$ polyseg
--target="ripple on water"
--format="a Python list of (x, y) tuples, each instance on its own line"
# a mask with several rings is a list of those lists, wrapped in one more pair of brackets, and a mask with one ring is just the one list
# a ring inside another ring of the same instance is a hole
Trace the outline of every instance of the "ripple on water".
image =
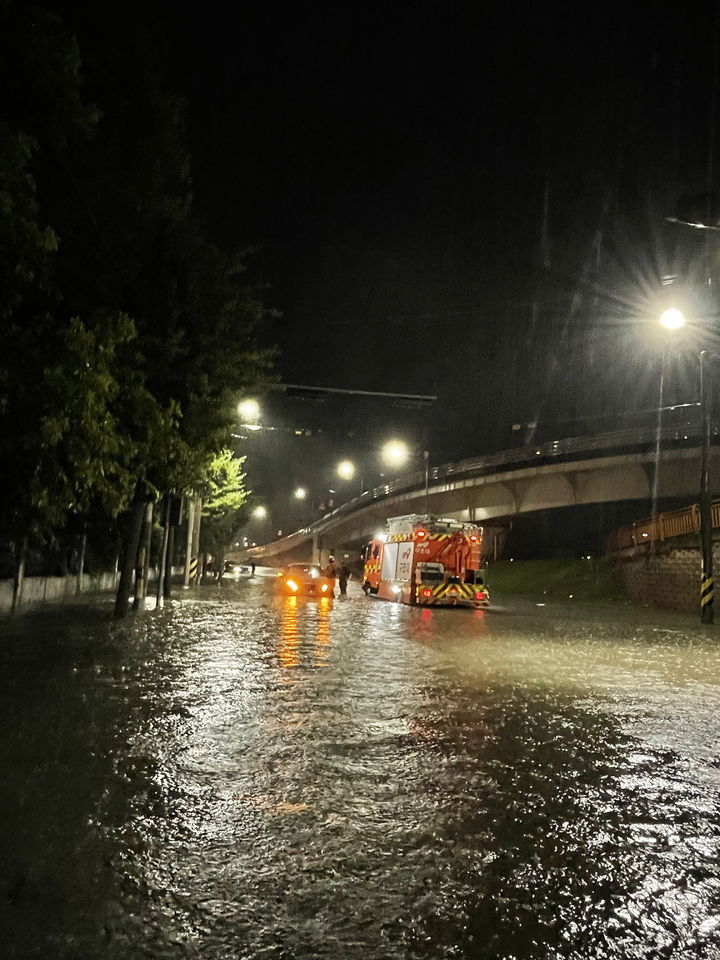
[(136, 624), (110, 625), (101, 617), (25, 620), (2, 651), (3, 765), (13, 801), (5, 806), (5, 920), (10, 956), (97, 957), (399, 958), (720, 957), (720, 893), (717, 743), (719, 654), (704, 635), (622, 617), (602, 619), (522, 611), (499, 616), (463, 611), (417, 611), (356, 596), (329, 604), (276, 599), (266, 586), (247, 583), (225, 597), (188, 601)]

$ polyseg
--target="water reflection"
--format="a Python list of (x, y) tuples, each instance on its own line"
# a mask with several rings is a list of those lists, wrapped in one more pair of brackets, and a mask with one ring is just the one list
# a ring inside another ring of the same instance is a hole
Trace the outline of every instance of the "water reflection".
[(315, 668), (327, 667), (329, 662), (328, 657), (331, 640), (330, 625), (331, 599), (323, 597), (307, 603), (294, 595), (280, 599), (281, 622), (280, 639), (278, 647), (278, 658), (282, 668), (291, 669), (300, 666), (303, 647), (306, 638), (308, 649), (312, 643), (312, 662)]
[(342, 603), (272, 600), (264, 591), (238, 588), (232, 597), (193, 603), (118, 628), (99, 618), (20, 620), (0, 648), (0, 756), (5, 782), (0, 908), (5, 954), (12, 958), (197, 958), (401, 960), (448, 958), (712, 958), (720, 955), (720, 813), (717, 765), (720, 651), (714, 637), (632, 617), (596, 620), (545, 614), (415, 610), (353, 597)]
[(292, 668), (297, 667), (300, 661), (300, 635), (298, 625), (298, 598), (295, 596), (283, 597), (281, 620), (281, 635), (278, 655), (281, 665), (286, 668)]

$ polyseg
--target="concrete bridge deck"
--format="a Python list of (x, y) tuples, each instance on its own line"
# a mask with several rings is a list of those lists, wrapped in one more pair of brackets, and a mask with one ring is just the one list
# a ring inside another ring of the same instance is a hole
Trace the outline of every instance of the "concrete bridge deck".
[[(373, 535), (388, 516), (425, 512), (481, 523), (535, 511), (578, 505), (627, 500), (647, 500), (672, 497), (696, 497), (699, 489), (701, 443), (698, 434), (671, 429), (632, 429), (588, 437), (568, 438), (459, 461), (429, 468), (427, 480), (424, 472), (412, 473), (365, 492), (310, 526), (281, 539), (243, 552), (261, 560), (275, 560), (320, 558), (327, 550), (345, 544), (360, 544)], [(711, 490), (720, 487), (720, 447), (711, 447)], [(720, 441), (717, 430), (712, 440)]]

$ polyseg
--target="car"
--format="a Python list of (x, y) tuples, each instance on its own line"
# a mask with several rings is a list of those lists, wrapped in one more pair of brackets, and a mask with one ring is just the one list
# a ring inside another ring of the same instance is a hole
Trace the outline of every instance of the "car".
[(278, 590), (286, 596), (326, 597), (334, 597), (335, 579), (325, 576), (319, 565), (313, 564), (294, 563), (284, 567), (278, 580)]
[(250, 575), (251, 571), (250, 566), (233, 561), (226, 561), (224, 565), (223, 573), (222, 575), (223, 579), (229, 579), (236, 580)]

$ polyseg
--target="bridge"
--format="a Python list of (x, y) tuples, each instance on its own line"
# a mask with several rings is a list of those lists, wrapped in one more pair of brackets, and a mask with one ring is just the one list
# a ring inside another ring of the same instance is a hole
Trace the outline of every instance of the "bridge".
[[(699, 428), (671, 426), (659, 429), (633, 428), (585, 437), (575, 437), (522, 447), (429, 468), (427, 478), (424, 471), (409, 474), (362, 493), (313, 524), (279, 540), (242, 552), (260, 562), (282, 562), (313, 559), (323, 561), (331, 551), (358, 547), (384, 526), (386, 517), (426, 512), (493, 527), (491, 522), (539, 510), (626, 500), (651, 501), (661, 498), (698, 497), (701, 449)], [(717, 489), (720, 478), (720, 448), (712, 446), (710, 458), (711, 490)], [(719, 430), (713, 428), (713, 443), (720, 442)]]

